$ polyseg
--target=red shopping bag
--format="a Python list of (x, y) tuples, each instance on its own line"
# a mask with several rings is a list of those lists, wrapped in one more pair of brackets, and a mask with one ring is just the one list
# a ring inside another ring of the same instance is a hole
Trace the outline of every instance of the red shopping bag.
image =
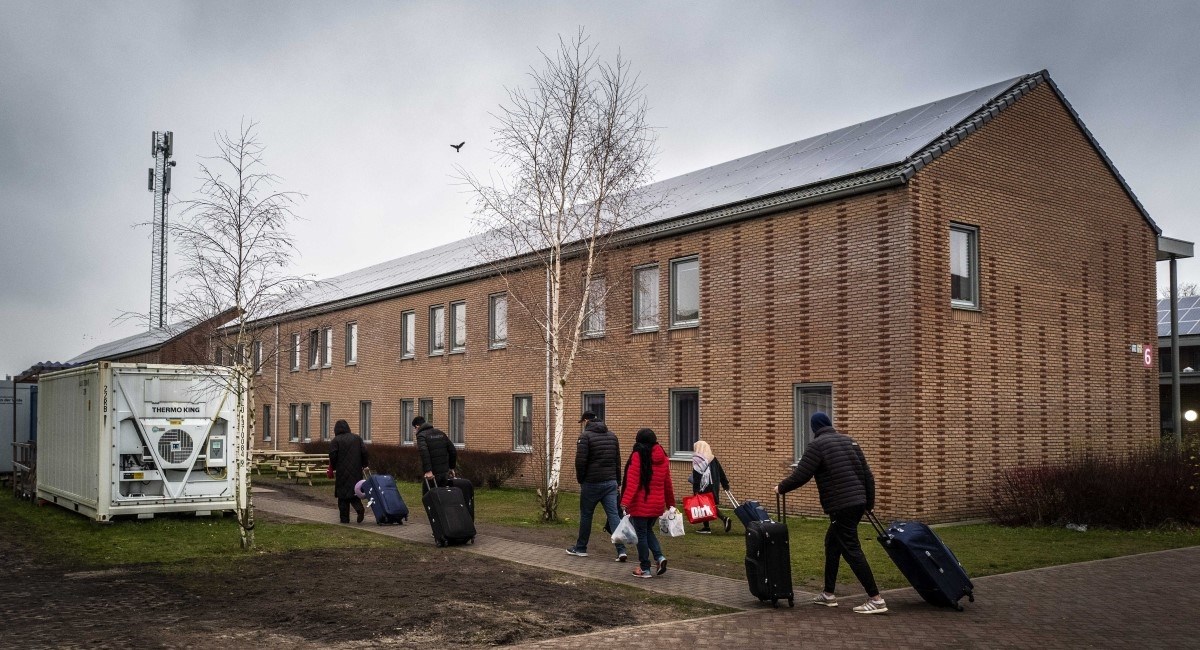
[(684, 511), (689, 523), (696, 524), (717, 519), (717, 510), (715, 500), (711, 492), (703, 492), (689, 497), (685, 497), (683, 501)]

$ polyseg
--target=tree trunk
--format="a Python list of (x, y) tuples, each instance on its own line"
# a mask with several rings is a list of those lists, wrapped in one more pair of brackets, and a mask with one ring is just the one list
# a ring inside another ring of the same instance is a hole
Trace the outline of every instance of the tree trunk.
[(236, 385), (237, 392), (236, 427), (238, 434), (236, 461), (235, 460), (237, 517), (242, 550), (251, 550), (255, 547), (254, 515), (251, 491), (249, 442), (253, 434), (252, 427), (253, 420), (249, 415), (247, 402), (250, 394), (250, 380), (244, 380), (243, 366), (234, 367), (237, 374)]

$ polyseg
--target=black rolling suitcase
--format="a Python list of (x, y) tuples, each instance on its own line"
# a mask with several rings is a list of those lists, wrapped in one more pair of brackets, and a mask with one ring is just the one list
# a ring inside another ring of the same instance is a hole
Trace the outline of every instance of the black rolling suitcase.
[(473, 516), (468, 508), (462, 489), (448, 485), (439, 487), (432, 481), (426, 478), (426, 485), (430, 487), (422, 499), (436, 543), (439, 547), (443, 546), (473, 542), (476, 535)]
[(399, 492), (391, 475), (381, 474), (379, 475), (368, 475), (363, 485), (363, 492), (367, 499), (367, 505), (371, 508), (378, 525), (391, 524), (402, 524), (404, 520), (408, 518), (409, 511)]
[(468, 510), (473, 521), (475, 516), (474, 491), (473, 484), (467, 479), (455, 477), (451, 477), (446, 480), (447, 486), (459, 488), (462, 492)]
[(794, 607), (794, 594), (792, 586), (789, 538), (782, 495), (777, 495), (777, 515), (783, 523), (772, 521), (763, 511), (759, 516), (766, 518), (752, 521), (746, 525), (746, 552), (745, 565), (750, 592), (761, 601), (770, 601), (775, 608), (781, 599), (786, 599), (790, 607)]
[(867, 510), (866, 517), (876, 531), (878, 540), (892, 560), (925, 601), (936, 606), (951, 607), (963, 611), (959, 600), (965, 596), (973, 603), (973, 585), (965, 571), (952, 552), (927, 525), (917, 522), (893, 522), (886, 530), (873, 512)]

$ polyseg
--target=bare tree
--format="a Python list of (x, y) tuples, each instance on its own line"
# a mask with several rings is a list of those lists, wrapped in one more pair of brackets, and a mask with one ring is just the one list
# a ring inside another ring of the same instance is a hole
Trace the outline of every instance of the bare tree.
[[(1190, 297), (1200, 295), (1200, 283), (1191, 282), (1193, 283), (1185, 283), (1178, 285), (1178, 297)], [(1171, 297), (1170, 286), (1159, 289), (1159, 294), (1161, 299), (1168, 299)]]
[(615, 234), (656, 209), (661, 201), (642, 189), (650, 178), (655, 151), (653, 130), (646, 123), (647, 108), (642, 86), (619, 55), (613, 63), (602, 62), (582, 29), (569, 42), (561, 38), (553, 55), (542, 52), (543, 68), (529, 72), (530, 88), (508, 89), (508, 102), (499, 109), (493, 142), (496, 163), (505, 172), (504, 179), (486, 183), (458, 166), (458, 175), (475, 196), (477, 222), (483, 232), (476, 239), (479, 252), (505, 281), (507, 294), (541, 337), (535, 347), (546, 355), (551, 430), (538, 454), (547, 465), (538, 490), (543, 520), (556, 521), (562, 462), (563, 396), (579, 353), (589, 309), (612, 285), (599, 282), (605, 252)]
[[(266, 171), (262, 156), (264, 147), (257, 138), (255, 122), (243, 123), (237, 133), (220, 132), (215, 137), (217, 154), (202, 158), (198, 171), (201, 185), (192, 199), (182, 201), (181, 220), (168, 226), (182, 265), (175, 275), (179, 294), (170, 307), (174, 320), (185, 323), (211, 323), (213, 336), (207, 338), (216, 349), (210, 358), (228, 364), (232, 369), (226, 388), (248, 399), (238, 401), (237, 428), (240, 433), (234, 457), (240, 537), (243, 549), (254, 547), (254, 514), (249, 469), (249, 443), (253, 436), (255, 366), (267, 365), (271, 357), (282, 352), (271, 333), (275, 317), (293, 306), (308, 284), (304, 279), (287, 273), (295, 248), (287, 226), (297, 217), (292, 210), (301, 193), (274, 190), (279, 179)], [(235, 318), (226, 320), (217, 317), (231, 311)]]

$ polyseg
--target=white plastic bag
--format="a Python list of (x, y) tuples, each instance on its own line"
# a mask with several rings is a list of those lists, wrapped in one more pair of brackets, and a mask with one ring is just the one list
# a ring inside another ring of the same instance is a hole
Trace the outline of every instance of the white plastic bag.
[(685, 529), (682, 514), (673, 506), (672, 506), (662, 514), (659, 519), (659, 528), (662, 533), (674, 537), (679, 537), (685, 535)]
[(611, 539), (613, 544), (634, 545), (637, 543), (637, 534), (629, 515), (624, 515), (613, 533), (612, 532)]

